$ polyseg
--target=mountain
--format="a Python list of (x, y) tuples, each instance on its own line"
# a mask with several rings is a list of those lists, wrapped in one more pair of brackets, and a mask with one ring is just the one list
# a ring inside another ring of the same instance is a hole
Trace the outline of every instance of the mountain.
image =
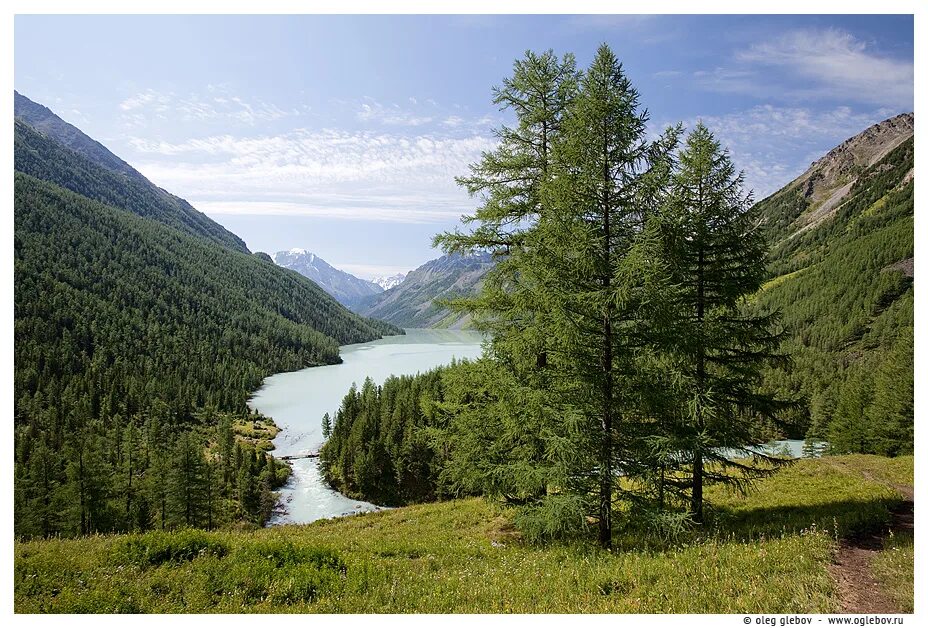
[(294, 248), (287, 251), (280, 251), (273, 256), (274, 262), (283, 267), (291, 269), (312, 280), (341, 303), (345, 305), (353, 304), (368, 296), (382, 292), (383, 288), (372, 282), (360, 279), (348, 273), (335, 268), (316, 255), (300, 248)]
[(775, 243), (811, 229), (832, 216), (847, 199), (849, 193), (863, 171), (877, 163), (902, 143), (912, 138), (914, 131), (914, 114), (904, 113), (876, 124), (847, 140), (810, 165), (809, 170), (757, 205), (763, 207), (769, 235)]
[[(213, 457), (221, 421), (248, 417), (247, 399), (269, 374), (340, 361), (338, 345), (372, 340), (401, 329), (351, 313), (306, 277), (273, 264), (266, 254), (252, 254), (221, 234), (225, 231), (202, 214), (193, 222), (184, 220), (183, 207), (130, 174), (116, 172), (45, 135), (18, 118), (14, 140), (14, 367), (15, 527), (17, 535), (64, 535), (146, 528), (159, 518), (183, 524), (242, 518), (263, 522), (258, 476), (274, 466), (245, 449), (241, 480), (253, 488), (237, 495), (225, 481), (222, 500), (236, 507), (218, 511), (201, 497), (220, 489)], [(185, 504), (156, 495), (169, 482), (193, 482), (181, 491)], [(226, 425), (226, 475), (232, 474), (232, 423)], [(192, 465), (179, 480), (170, 469), (177, 455)], [(139, 453), (144, 433), (144, 463)], [(128, 476), (122, 454), (128, 452)]]
[(173, 227), (186, 233), (204, 238), (236, 251), (248, 252), (246, 245), (240, 238), (192, 207), (187, 201), (171, 194), (153, 184), (140, 173), (100, 144), (57, 116), (51, 110), (14, 91), (14, 170), (54, 183), (91, 199), (124, 209)]
[(111, 171), (123, 174), (131, 178), (142, 177), (137, 171), (102, 145), (85, 134), (77, 128), (61, 119), (48, 108), (14, 91), (14, 117), (20, 119), (43, 135), (83, 156), (99, 166)]
[(797, 434), (828, 439), (836, 449), (892, 454), (905, 452), (912, 443), (914, 252), (914, 115), (909, 113), (893, 117), (858, 133), (813, 163), (805, 173), (754, 207), (771, 235), (770, 279), (755, 300), (756, 307), (769, 312), (778, 311), (789, 336), (784, 348), (792, 355), (793, 367), (769, 372), (766, 385), (794, 395), (800, 402), (796, 416)]
[(400, 284), (406, 278), (406, 273), (398, 273), (393, 275), (378, 277), (372, 280), (372, 282), (380, 286), (384, 290), (388, 290)]
[(494, 265), (489, 254), (466, 255), (446, 255), (431, 261), (408, 273), (402, 282), (380, 294), (362, 300), (353, 309), (362, 315), (386, 321), (401, 327), (460, 327), (467, 324), (468, 318), (452, 313), (435, 303), (435, 299), (445, 299), (472, 293), (478, 289), (483, 275)]

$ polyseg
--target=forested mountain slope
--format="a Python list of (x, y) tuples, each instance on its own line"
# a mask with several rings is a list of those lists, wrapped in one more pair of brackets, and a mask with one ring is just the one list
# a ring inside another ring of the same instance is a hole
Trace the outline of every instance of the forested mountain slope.
[(883, 122), (850, 139), (813, 164), (805, 174), (758, 205), (773, 240), (769, 266), (772, 278), (756, 298), (756, 306), (765, 310), (779, 308), (790, 337), (785, 348), (793, 356), (793, 368), (769, 373), (768, 385), (793, 392), (802, 400), (796, 436), (808, 427), (810, 436), (829, 439), (837, 450), (894, 454), (912, 451), (913, 417), (914, 164), (913, 115), (904, 114)]
[[(338, 362), (337, 345), (377, 338), (388, 326), (364, 320), (344, 309), (313, 283), (253, 256), (235, 253), (25, 175), (15, 175), (16, 333), (20, 400), (53, 382), (58, 374), (67, 376), (108, 367), (130, 370), (116, 378), (104, 378), (114, 403), (124, 401), (132, 413), (153, 393), (181, 409), (210, 402), (224, 408), (241, 407), (246, 396), (269, 371), (292, 370), (315, 364)], [(73, 382), (60, 381), (61, 390)], [(133, 382), (132, 370), (142, 379)]]
[[(277, 471), (252, 447), (233, 456), (231, 417), (247, 417), (246, 399), (270, 373), (339, 361), (339, 344), (368, 341), (399, 329), (352, 314), (307, 278), (273, 264), (267, 256), (244, 253), (165, 219), (158, 206), (140, 211), (134, 188), (116, 175), (17, 122), (15, 153), (29, 155), (29, 171), (47, 176), (49, 181), (16, 171), (14, 191), (14, 266), (16, 531), (22, 535), (87, 533), (180, 524), (208, 526), (240, 518), (256, 519), (273, 504), (259, 503), (257, 485), (270, 486)], [(109, 200), (109, 205), (60, 186), (73, 177), (93, 196)]]
[(490, 254), (465, 255), (446, 255), (431, 261), (408, 273), (403, 281), (394, 287), (381, 293), (361, 300), (353, 309), (363, 315), (383, 320), (402, 327), (459, 327), (466, 324), (467, 320), (443, 307), (436, 301), (471, 294), (477, 291), (484, 274), (494, 265)]
[(65, 122), (48, 109), (14, 92), (15, 133), (14, 156), (16, 170), (57, 184), (92, 199), (116, 206), (239, 251), (249, 252), (240, 238), (192, 207), (188, 202), (156, 186), (137, 171), (100, 144), (73, 126)]

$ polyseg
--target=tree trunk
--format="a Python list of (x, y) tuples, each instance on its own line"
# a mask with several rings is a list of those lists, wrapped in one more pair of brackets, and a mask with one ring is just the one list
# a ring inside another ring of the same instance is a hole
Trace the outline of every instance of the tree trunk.
[(603, 143), (603, 243), (604, 273), (602, 279), (603, 291), (606, 296), (605, 310), (603, 318), (602, 387), (602, 426), (603, 430), (601, 450), (600, 472), (599, 541), (604, 550), (610, 548), (612, 543), (612, 532), (611, 511), (613, 482), (612, 459), (612, 415), (613, 393), (612, 356), (612, 332), (611, 309), (609, 302), (609, 293), (611, 282), (611, 238), (609, 186), (612, 184), (609, 172), (608, 141), (604, 132)]
[(133, 472), (132, 449), (132, 443), (130, 439), (129, 445), (128, 458), (128, 478), (126, 496), (126, 522), (130, 532), (134, 527), (131, 517), (132, 488)]
[(697, 396), (696, 413), (697, 445), (694, 452), (691, 504), (691, 512), (693, 520), (697, 523), (703, 523), (703, 460), (700, 440), (704, 427), (704, 421), (702, 408), (705, 380), (705, 354), (703, 329), (705, 289), (704, 282), (704, 251), (700, 250), (698, 255), (697, 276), (697, 329), (698, 337), (696, 370)]
[(611, 511), (613, 478), (612, 467), (612, 379), (611, 364), (612, 360), (611, 343), (611, 323), (608, 312), (604, 318), (604, 331), (605, 341), (603, 355), (603, 415), (602, 424), (603, 428), (600, 467), (599, 541), (602, 547), (607, 549), (611, 547), (612, 532)]

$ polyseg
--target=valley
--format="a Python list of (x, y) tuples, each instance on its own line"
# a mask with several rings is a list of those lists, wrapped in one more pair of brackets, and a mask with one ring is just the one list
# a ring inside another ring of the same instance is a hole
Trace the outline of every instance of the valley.
[[(645, 60), (646, 43), (614, 37), (642, 33), (668, 16), (604, 24), (551, 14), (513, 35), (516, 53), (453, 16), (395, 16), (394, 29), (369, 30), (389, 16), (320, 16), (163, 18), (212, 36), (159, 84), (139, 88), (117, 54), (99, 54), (97, 39), (55, 31), (78, 59), (95, 49), (100, 78), (74, 70), (94, 91), (17, 66), (13, 129), (12, 597), (15, 613), (535, 613), (730, 614), (738, 624), (754, 615), (915, 613), (915, 116), (905, 57), (911, 47), (902, 15), (878, 28), (832, 16), (715, 16), (710, 21), (761, 43), (714, 37), (693, 43), (699, 16), (679, 16), (680, 55)], [(817, 77), (835, 64), (790, 68), (836, 49), (881, 72), (881, 86), (839, 89)], [(558, 31), (577, 53), (549, 50), (541, 23)], [(264, 47), (241, 46), (229, 28), (235, 21)], [(161, 67), (141, 41), (126, 59)], [(402, 42), (374, 47), (381, 32), (403, 33)], [(180, 37), (160, 54), (166, 59), (189, 45)], [(770, 89), (746, 89), (762, 68)], [(268, 49), (302, 61), (293, 71)]]

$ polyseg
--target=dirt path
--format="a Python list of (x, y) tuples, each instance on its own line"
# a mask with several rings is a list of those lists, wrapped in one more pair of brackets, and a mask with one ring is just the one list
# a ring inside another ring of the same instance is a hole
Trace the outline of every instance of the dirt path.
[[(841, 612), (858, 614), (871, 613), (885, 614), (901, 612), (884, 593), (881, 584), (873, 577), (872, 562), (876, 554), (882, 550), (884, 535), (873, 534), (856, 537), (841, 541), (834, 564), (830, 566), (830, 571), (836, 582), (841, 606)], [(911, 499), (911, 489), (903, 493), (906, 498), (892, 513), (891, 529), (895, 532), (903, 530), (912, 530), (914, 526), (914, 503)]]
[[(900, 611), (884, 592), (881, 585), (873, 576), (872, 562), (877, 553), (883, 549), (885, 534), (862, 535), (841, 541), (836, 555), (835, 562), (829, 569), (836, 581), (842, 612), (859, 614), (868, 613), (899, 613)], [(901, 494), (904, 500), (893, 509), (890, 530), (895, 533), (901, 531), (912, 531), (914, 527), (914, 487), (883, 482), (864, 470), (863, 475), (868, 480), (890, 486)]]

